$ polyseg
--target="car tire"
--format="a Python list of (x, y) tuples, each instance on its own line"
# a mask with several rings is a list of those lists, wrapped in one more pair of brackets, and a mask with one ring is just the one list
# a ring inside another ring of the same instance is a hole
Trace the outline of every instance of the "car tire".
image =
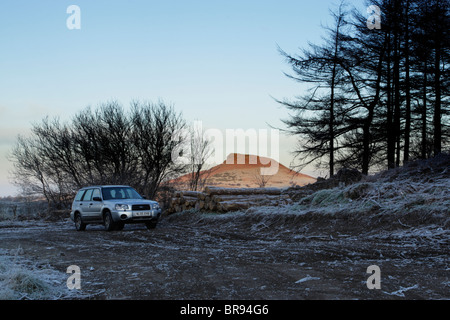
[(156, 228), (157, 224), (157, 221), (149, 221), (151, 222), (146, 222), (145, 224), (147, 228), (147, 229), (151, 230)]
[(87, 225), (82, 221), (82, 219), (81, 214), (76, 214), (75, 219), (75, 226), (77, 231), (85, 231)]
[(117, 222), (116, 229), (114, 230), (121, 231), (124, 229), (125, 223), (121, 222), (119, 222), (118, 224)]
[(104, 222), (105, 230), (108, 231), (114, 231), (116, 228), (116, 223), (113, 221), (112, 216), (110, 212), (106, 212), (104, 215)]

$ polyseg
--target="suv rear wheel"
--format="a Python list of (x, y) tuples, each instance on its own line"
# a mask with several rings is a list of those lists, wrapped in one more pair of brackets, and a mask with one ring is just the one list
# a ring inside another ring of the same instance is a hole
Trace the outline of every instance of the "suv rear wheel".
[(80, 214), (78, 213), (77, 212), (75, 219), (75, 226), (77, 231), (83, 231), (85, 230), (87, 225), (84, 223), (83, 222)]

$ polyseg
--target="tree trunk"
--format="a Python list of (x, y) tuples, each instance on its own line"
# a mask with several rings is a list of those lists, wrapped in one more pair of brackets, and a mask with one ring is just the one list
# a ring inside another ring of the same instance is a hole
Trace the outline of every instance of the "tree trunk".
[(421, 157), (422, 159), (426, 159), (428, 155), (427, 154), (427, 88), (428, 84), (427, 82), (428, 72), (427, 63), (425, 59), (424, 63), (423, 80), (423, 98), (421, 114), (422, 125), (421, 130)]
[[(400, 46), (400, 42), (398, 22), (396, 20), (394, 30), (394, 124), (394, 135), (393, 139), (394, 139), (396, 145), (395, 152), (396, 158), (395, 163), (395, 167), (400, 167), (400, 134), (401, 130), (400, 125), (400, 88), (400, 52), (399, 54)], [(396, 12), (398, 12), (398, 6), (396, 5), (395, 8)], [(396, 4), (399, 3), (396, 0)]]
[(405, 164), (409, 161), (410, 145), (411, 121), (411, 93), (410, 70), (410, 52), (409, 47), (410, 43), (409, 26), (409, 20), (410, 0), (407, 0), (406, 5), (406, 15), (405, 19), (406, 23), (405, 30), (406, 34), (405, 35), (406, 39), (405, 40), (405, 73), (406, 71), (405, 80), (405, 93), (406, 103), (405, 120), (404, 143), (404, 153), (403, 160)]
[[(435, 95), (434, 116), (433, 120), (434, 126), (434, 157), (442, 152), (442, 133), (441, 116), (442, 118), (441, 111), (441, 71), (440, 67), (441, 59), (441, 47), (440, 38), (436, 37), (435, 62), (435, 84), (434, 82), (435, 90)], [(437, 31), (439, 35), (441, 33)]]
[(387, 104), (386, 108), (387, 116), (386, 120), (387, 150), (387, 155), (388, 169), (395, 168), (395, 143), (393, 129), (393, 118), (392, 99), (391, 62), (391, 36), (389, 31), (386, 36), (387, 46), (388, 46), (387, 51), (387, 71), (386, 69), (387, 77)]

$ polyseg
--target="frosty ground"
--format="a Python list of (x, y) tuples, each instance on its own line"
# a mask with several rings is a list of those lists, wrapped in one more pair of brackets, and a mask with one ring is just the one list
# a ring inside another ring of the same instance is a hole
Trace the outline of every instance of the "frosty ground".
[[(60, 276), (52, 279), (54, 293), (36, 298), (53, 299), (272, 299), (450, 299), (449, 264), (449, 231), (435, 225), (411, 228), (399, 225), (392, 230), (382, 231), (364, 230), (347, 218), (312, 219), (304, 214), (291, 214), (295, 209), (288, 206), (281, 208), (261, 208), (250, 212), (218, 215), (189, 212), (163, 219), (157, 229), (150, 231), (139, 225), (126, 226), (123, 231), (108, 233), (100, 226), (90, 226), (86, 232), (77, 232), (70, 221), (46, 223), (40, 222), (3, 223), (0, 227), (0, 245), (3, 255), (13, 257), (17, 265), (26, 260), (28, 268), (38, 277), (49, 272), (58, 272)], [(75, 293), (66, 290), (67, 266), (76, 265), (81, 269), (81, 290)], [(368, 278), (367, 267), (377, 264), (381, 270), (381, 290), (368, 290), (366, 283)], [(17, 298), (34, 298), (26, 294)]]

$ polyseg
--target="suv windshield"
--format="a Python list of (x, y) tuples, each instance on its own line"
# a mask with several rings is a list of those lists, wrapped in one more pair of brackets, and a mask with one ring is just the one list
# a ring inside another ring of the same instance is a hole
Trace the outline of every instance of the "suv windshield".
[(129, 199), (143, 199), (133, 188), (129, 187), (108, 187), (102, 189), (102, 193), (103, 197), (104, 200)]

